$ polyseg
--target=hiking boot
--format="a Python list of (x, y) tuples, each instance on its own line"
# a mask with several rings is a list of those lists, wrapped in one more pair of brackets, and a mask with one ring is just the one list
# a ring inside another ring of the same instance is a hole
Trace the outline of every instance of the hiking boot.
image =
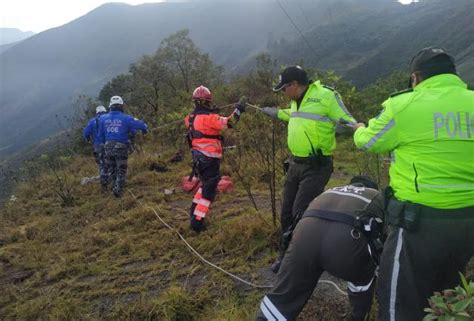
[(271, 264), (270, 269), (276, 274), (277, 274), (279, 270), (283, 260), (285, 253), (284, 251), (280, 251), (278, 258)]
[(108, 190), (107, 184), (102, 184), (101, 187), (101, 193), (105, 194), (106, 192), (107, 194)]
[(271, 271), (276, 274), (277, 274), (280, 268), (282, 262), (281, 258), (279, 258), (273, 262), (270, 267)]
[(113, 191), (113, 195), (117, 198), (121, 198), (122, 196), (122, 191), (121, 191), (114, 189)]

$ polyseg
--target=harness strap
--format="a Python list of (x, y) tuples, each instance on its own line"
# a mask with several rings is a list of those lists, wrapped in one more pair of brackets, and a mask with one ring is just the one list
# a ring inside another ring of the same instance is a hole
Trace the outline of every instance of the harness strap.
[(189, 120), (188, 133), (190, 139), (197, 138), (204, 138), (217, 139), (222, 141), (224, 136), (220, 135), (211, 135), (205, 134), (200, 131), (196, 130), (194, 127), (194, 122), (196, 114), (192, 112), (189, 116)]
[[(370, 218), (366, 226), (360, 216), (356, 217), (343, 213), (324, 210), (316, 209), (312, 210), (307, 210), (302, 217), (314, 217), (330, 221), (342, 223), (350, 226), (355, 230), (366, 236), (370, 251), (370, 255), (376, 264), (380, 265), (380, 256), (383, 249), (382, 231), (381, 228), (382, 220), (375, 218), (377, 217)], [(354, 238), (353, 232), (350, 233)]]
[(320, 218), (326, 220), (342, 223), (343, 223), (352, 227), (358, 227), (356, 222), (359, 221), (353, 216), (348, 214), (337, 212), (325, 210), (317, 209), (311, 209), (313, 210), (308, 210), (304, 213), (303, 217), (315, 217)]

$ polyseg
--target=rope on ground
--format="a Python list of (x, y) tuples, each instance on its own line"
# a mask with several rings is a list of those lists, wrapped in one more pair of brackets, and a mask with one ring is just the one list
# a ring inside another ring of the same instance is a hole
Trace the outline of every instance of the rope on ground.
[(150, 209), (155, 215), (162, 223), (164, 225), (169, 229), (177, 234), (181, 240), (185, 243), (189, 250), (194, 254), (203, 262), (217, 269), (235, 279), (243, 283), (256, 288), (271, 288), (272, 286), (261, 285), (257, 285), (243, 279), (229, 272), (207, 260), (198, 253), (186, 240), (179, 232), (164, 221), (153, 207), (144, 205), (133, 193), (132, 191), (128, 190), (128, 191), (134, 198), (142, 207)]
[[(127, 190), (138, 203), (141, 206), (146, 209), (150, 209), (155, 215), (162, 224), (172, 231), (177, 234), (182, 241), (183, 241), (190, 251), (198, 257), (201, 261), (210, 266), (215, 268), (220, 271), (226, 274), (236, 280), (255, 288), (266, 289), (272, 288), (272, 285), (260, 285), (254, 284), (239, 277), (231, 273), (211, 262), (206, 259), (195, 250), (186, 240), (181, 233), (164, 221), (153, 207), (145, 205), (139, 200), (131, 190)], [(331, 281), (327, 280), (319, 280), (318, 283), (324, 283), (328, 284), (333, 285), (338, 292), (345, 296), (348, 294), (341, 290), (337, 284)]]
[(347, 293), (340, 289), (340, 288), (335, 282), (328, 280), (319, 280), (318, 283), (324, 283), (329, 284), (333, 286), (334, 286), (335, 289), (344, 296), (347, 296)]

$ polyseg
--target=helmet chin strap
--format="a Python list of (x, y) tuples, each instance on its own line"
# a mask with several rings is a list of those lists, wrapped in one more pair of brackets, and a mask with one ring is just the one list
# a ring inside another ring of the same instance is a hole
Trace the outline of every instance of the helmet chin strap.
[(196, 100), (195, 102), (195, 106), (198, 107), (207, 109), (211, 110), (215, 110), (216, 108), (217, 107), (210, 102), (211, 101), (201, 100)]
[(112, 111), (119, 111), (123, 112), (124, 108), (123, 110), (123, 105), (117, 104), (115, 104), (111, 106), (110, 109)]

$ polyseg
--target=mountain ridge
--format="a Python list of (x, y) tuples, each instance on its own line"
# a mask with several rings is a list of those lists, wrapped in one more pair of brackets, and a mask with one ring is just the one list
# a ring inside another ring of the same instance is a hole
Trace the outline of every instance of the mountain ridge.
[(21, 31), (20, 29), (16, 28), (0, 28), (0, 46), (17, 42), (25, 39), (35, 34), (34, 32), (30, 31)]

